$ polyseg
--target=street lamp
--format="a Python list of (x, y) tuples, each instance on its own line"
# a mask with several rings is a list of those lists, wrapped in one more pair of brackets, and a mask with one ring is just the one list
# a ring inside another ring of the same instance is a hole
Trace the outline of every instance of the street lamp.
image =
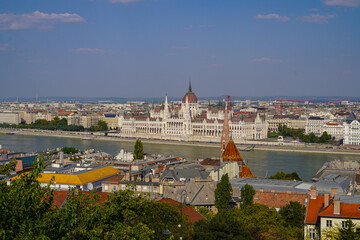
[(169, 229), (168, 228), (168, 224), (166, 224), (166, 229), (163, 233), (163, 234), (168, 235), (172, 234), (171, 233)]
[(165, 212), (164, 218), (164, 222), (166, 222), (166, 228), (164, 232), (163, 233), (163, 234), (168, 235), (172, 234), (171, 233), (169, 229), (168, 230), (168, 225), (167, 221), (168, 223), (168, 218), (165, 216), (167, 215)]
[(185, 189), (181, 192), (181, 197), (180, 201), (181, 205), (181, 210), (180, 208), (181, 212), (180, 210), (181, 215), (180, 224), (180, 240), (183, 240), (183, 226), (182, 222), (183, 220), (182, 215), (182, 211), (183, 199), (182, 201), (183, 194), (186, 194), (187, 193)]

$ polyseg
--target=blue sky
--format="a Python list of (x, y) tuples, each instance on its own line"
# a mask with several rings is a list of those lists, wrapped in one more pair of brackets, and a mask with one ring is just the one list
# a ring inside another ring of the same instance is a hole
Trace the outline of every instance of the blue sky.
[(360, 80), (360, 0), (161, 0), (0, 0), (0, 86), (1, 97), (34, 97), (37, 92), (40, 97), (54, 96), (121, 97), (139, 97), (182, 96), (186, 91), (191, 78), (194, 92), (200, 97), (224, 95), (245, 96), (359, 96)]

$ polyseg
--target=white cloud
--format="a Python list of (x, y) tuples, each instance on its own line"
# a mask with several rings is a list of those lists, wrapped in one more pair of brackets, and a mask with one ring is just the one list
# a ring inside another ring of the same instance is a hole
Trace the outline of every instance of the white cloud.
[(51, 13), (49, 14), (36, 11), (32, 13), (20, 14), (0, 14), (0, 30), (18, 30), (35, 28), (40, 29), (47, 29), (51, 28), (53, 24), (60, 23), (82, 23), (86, 20), (77, 14), (73, 13), (60, 13), (62, 14)]
[(279, 59), (275, 59), (266, 57), (261, 57), (263, 58), (257, 58), (250, 61), (253, 62), (260, 63), (267, 62), (280, 62), (280, 61)]
[(319, 14), (311, 14), (313, 15), (305, 16), (298, 17), (298, 20), (306, 22), (315, 23), (319, 23), (321, 24), (328, 23), (328, 20), (336, 17), (336, 15), (334, 14), (321, 15)]
[(290, 19), (289, 17), (285, 16), (281, 16), (277, 14), (273, 13), (271, 14), (264, 15), (260, 14), (259, 14), (253, 17), (256, 19), (275, 20), (285, 22), (289, 21)]
[(325, 5), (332, 6), (338, 6), (355, 7), (359, 7), (360, 5), (360, 0), (323, 0), (323, 2)]
[(139, 2), (144, 0), (109, 0), (109, 2), (114, 3), (126, 3), (124, 4), (128, 3)]
[(87, 53), (92, 54), (101, 53), (105, 53), (105, 51), (101, 49), (97, 48), (76, 48), (78, 49), (73, 49), (71, 50), (77, 53)]

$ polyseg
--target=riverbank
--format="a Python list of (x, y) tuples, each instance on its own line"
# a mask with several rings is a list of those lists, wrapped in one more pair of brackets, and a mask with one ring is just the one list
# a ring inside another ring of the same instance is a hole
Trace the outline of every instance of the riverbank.
[[(0, 133), (7, 134), (25, 135), (38, 136), (55, 137), (68, 138), (72, 138), (79, 139), (84, 141), (91, 140), (107, 141), (130, 142), (134, 142), (137, 140), (134, 138), (127, 138), (115, 136), (104, 136), (96, 132), (92, 134), (88, 132), (73, 132), (57, 131), (45, 130), (23, 129), (19, 130), (9, 129), (0, 129)], [(321, 148), (313, 146), (302, 147), (286, 146), (269, 145), (255, 144), (255, 148), (254, 151), (268, 151), (291, 152), (315, 153), (328, 154), (339, 154), (356, 155), (360, 155), (360, 150), (347, 149), (343, 149)], [(208, 143), (194, 142), (178, 141), (168, 140), (146, 139), (141, 139), (144, 143), (157, 144), (179, 145), (188, 146), (210, 147), (217, 148), (219, 147), (219, 143)], [(239, 148), (240, 150), (245, 148), (250, 145), (241, 145)]]

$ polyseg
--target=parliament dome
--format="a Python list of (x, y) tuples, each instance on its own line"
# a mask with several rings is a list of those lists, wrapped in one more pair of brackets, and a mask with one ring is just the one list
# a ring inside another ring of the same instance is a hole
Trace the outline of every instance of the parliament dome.
[(196, 96), (192, 91), (191, 85), (191, 81), (189, 84), (189, 88), (188, 92), (184, 95), (182, 102), (185, 103), (186, 101), (186, 97), (188, 100), (187, 99), (188, 103), (197, 103), (198, 101), (197, 97)]

